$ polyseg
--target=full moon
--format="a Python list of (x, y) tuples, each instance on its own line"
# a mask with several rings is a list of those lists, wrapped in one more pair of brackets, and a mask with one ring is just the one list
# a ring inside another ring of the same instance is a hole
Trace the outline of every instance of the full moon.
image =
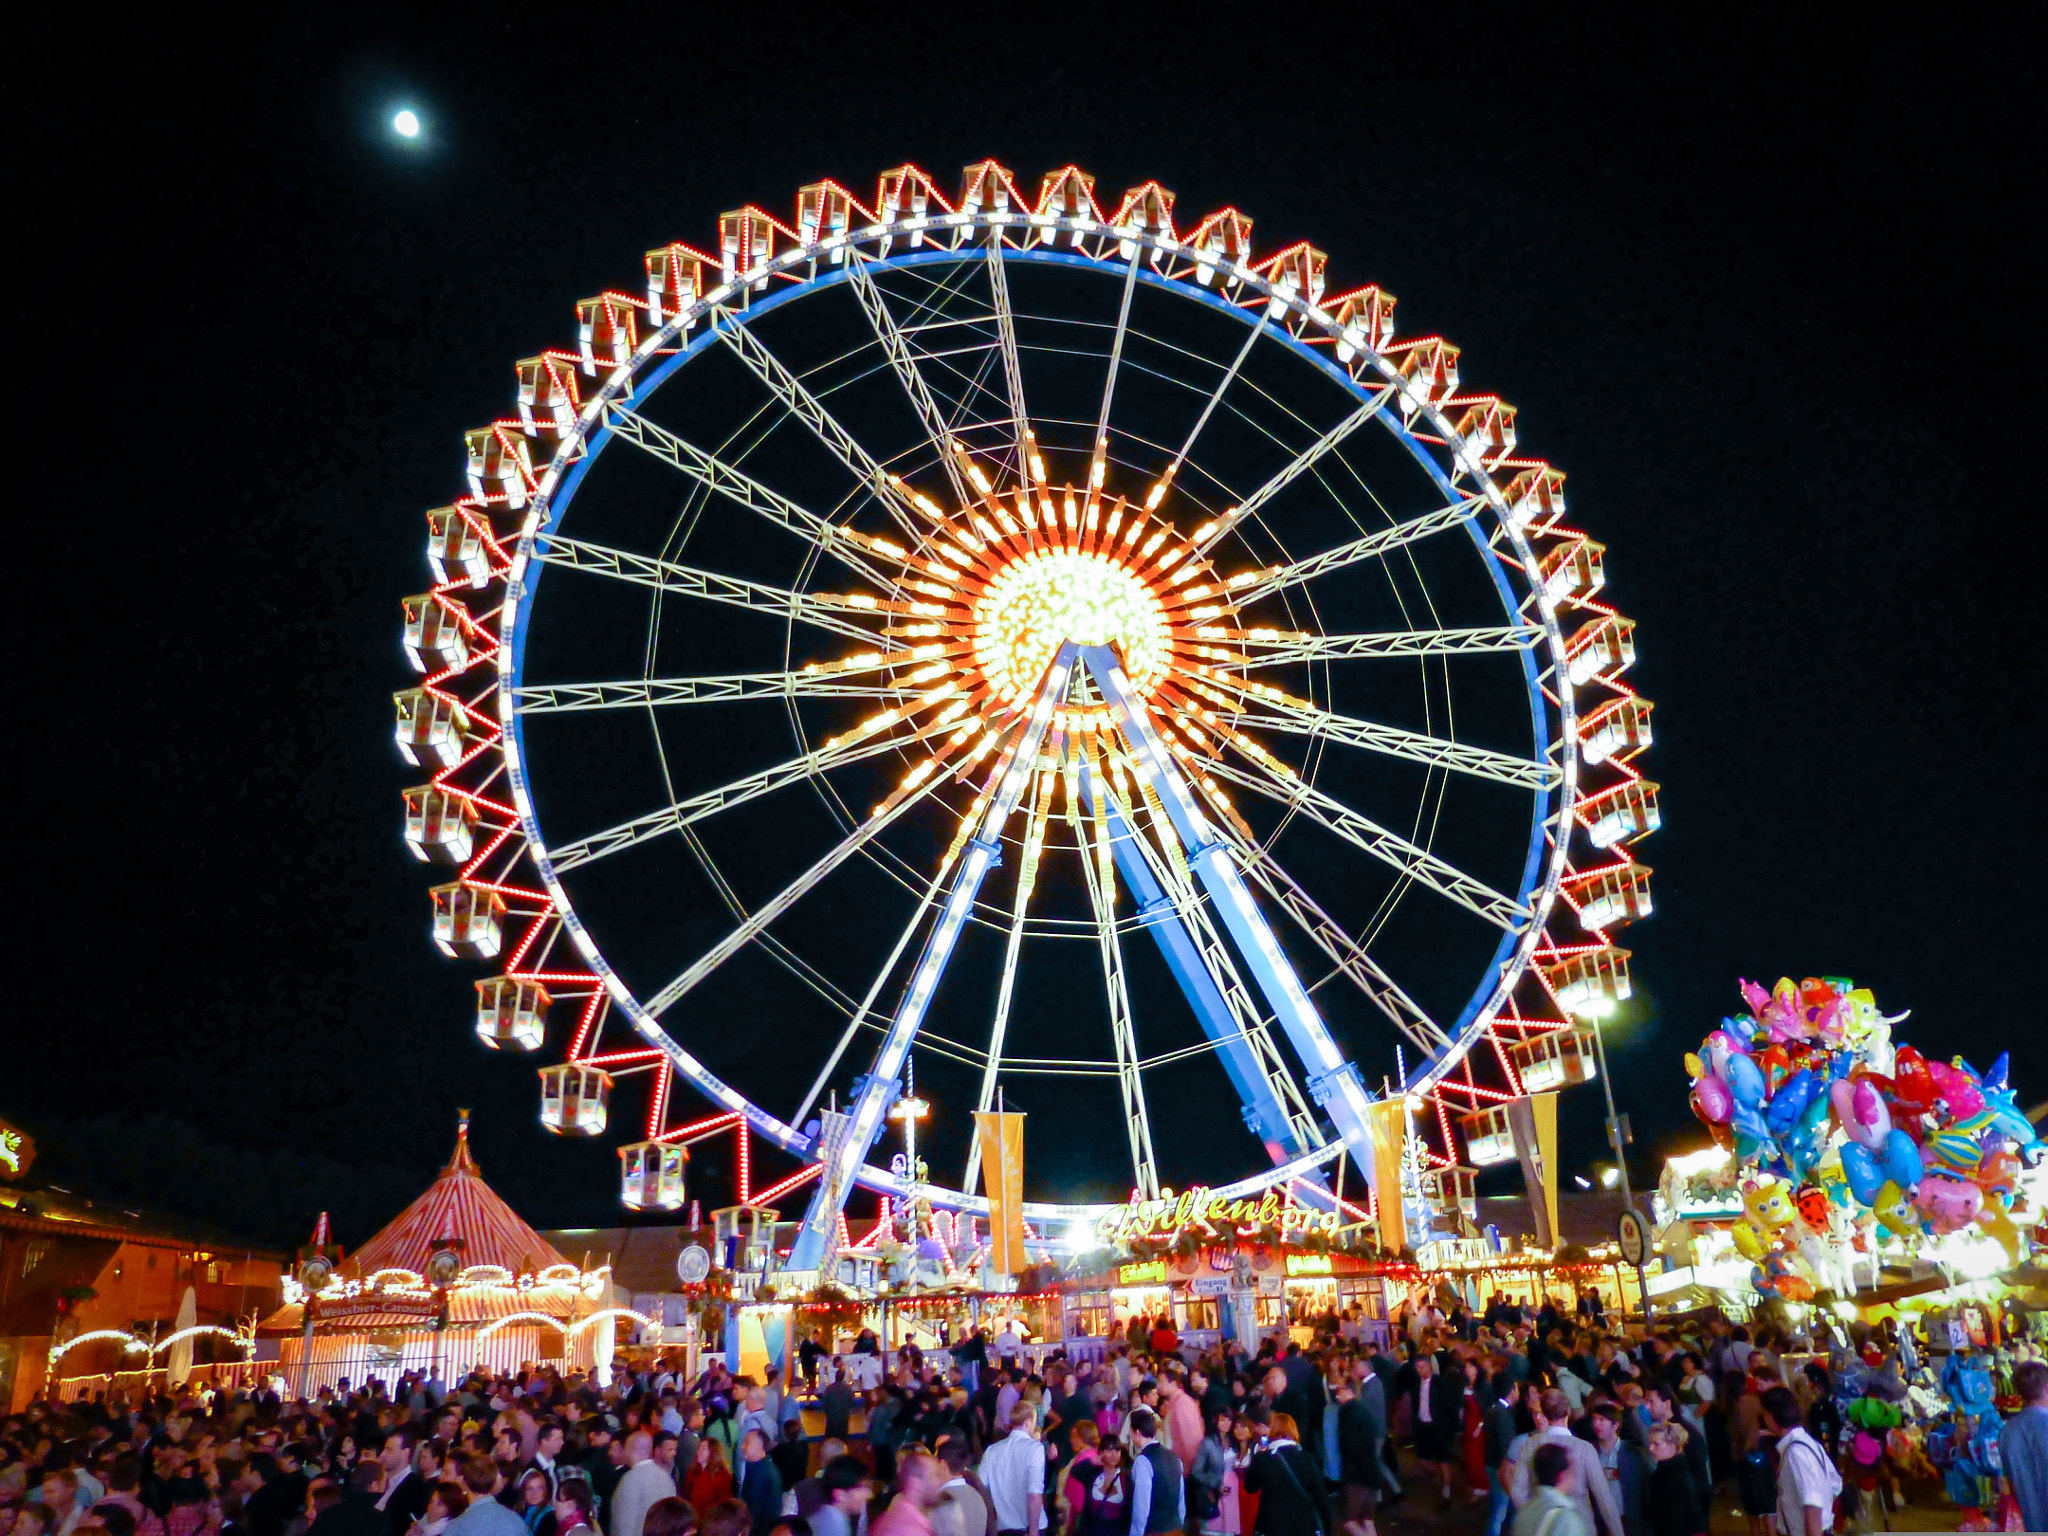
[(413, 110), (407, 109), (398, 112), (394, 117), (392, 126), (399, 135), (408, 139), (417, 137), (421, 130), (420, 120)]

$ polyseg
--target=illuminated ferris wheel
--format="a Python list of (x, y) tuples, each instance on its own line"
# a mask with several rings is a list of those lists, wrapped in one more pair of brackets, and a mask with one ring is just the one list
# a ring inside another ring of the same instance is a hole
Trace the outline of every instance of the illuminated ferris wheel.
[[(1627, 954), (1608, 933), (1650, 910), (1647, 874), (1628, 846), (1658, 825), (1657, 790), (1629, 764), (1650, 739), (1650, 705), (1626, 686), (1634, 626), (1602, 603), (1603, 547), (1564, 522), (1563, 475), (1519, 449), (1514, 407), (1462, 387), (1458, 349), (1437, 336), (1396, 337), (1393, 298), (1374, 286), (1330, 292), (1322, 252), (1304, 243), (1260, 256), (1235, 208), (1184, 226), (1153, 182), (1109, 205), (1077, 168), (1047, 174), (1034, 199), (989, 161), (951, 199), (914, 166), (883, 174), (872, 207), (831, 181), (802, 188), (791, 222), (754, 206), (721, 217), (717, 245), (650, 250), (643, 289), (581, 302), (576, 345), (519, 362), (516, 413), (467, 435), (468, 495), (427, 515), (434, 590), (405, 601), (405, 647), (423, 682), (397, 696), (397, 744), (432, 780), (405, 792), (408, 843), (457, 875), (431, 893), (439, 947), (495, 968), (478, 983), (477, 1031), (492, 1046), (557, 1053), (541, 1072), (543, 1121), (565, 1135), (603, 1132), (621, 1078), (648, 1080), (645, 1135), (621, 1150), (629, 1205), (678, 1202), (683, 1146), (726, 1130), (763, 1139), (793, 1171), (740, 1197), (757, 1205), (810, 1187), (794, 1267), (811, 1269), (842, 1235), (853, 1189), (902, 1200), (920, 1170), (891, 1167), (879, 1142), (915, 1051), (919, 1090), (955, 1112), (1005, 1103), (1111, 1165), (1102, 1197), (1194, 1184), (1330, 1200), (1333, 1163), (1368, 1156), (1375, 1100), (1406, 1098), (1431, 1178), (1509, 1158), (1506, 1105), (1591, 1073), (1581, 1020), (1628, 996)], [(932, 1129), (920, 1193), (954, 1222), (984, 1212), (972, 1145)], [(1099, 1210), (1072, 1200), (1026, 1203), (1041, 1225)], [(711, 1101), (692, 1117), (672, 1102), (678, 1080)]]

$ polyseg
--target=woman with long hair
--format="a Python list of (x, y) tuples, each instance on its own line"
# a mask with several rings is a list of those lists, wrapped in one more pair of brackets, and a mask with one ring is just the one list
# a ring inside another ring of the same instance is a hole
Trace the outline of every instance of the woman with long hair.
[(556, 1524), (552, 1507), (553, 1493), (547, 1473), (537, 1466), (526, 1471), (518, 1480), (515, 1510), (525, 1525), (528, 1536), (556, 1536)]
[[(602, 1536), (597, 1530), (594, 1514), (595, 1496), (591, 1483), (579, 1476), (564, 1476), (553, 1492), (552, 1507), (555, 1520), (555, 1536), (573, 1536), (580, 1530), (587, 1536)], [(659, 1503), (673, 1502), (665, 1499)], [(649, 1512), (651, 1525), (652, 1508)]]
[(1267, 1438), (1243, 1474), (1244, 1487), (1260, 1494), (1255, 1536), (1326, 1536), (1337, 1529), (1324, 1477), (1314, 1459), (1303, 1452), (1295, 1419), (1285, 1412), (1273, 1412), (1270, 1417)]
[(1241, 1414), (1236, 1417), (1229, 1430), (1232, 1472), (1237, 1488), (1238, 1528), (1241, 1536), (1248, 1536), (1255, 1531), (1260, 1501), (1258, 1491), (1244, 1486), (1243, 1475), (1260, 1445), (1256, 1424)]
[(1090, 1487), (1085, 1507), (1083, 1529), (1084, 1536), (1123, 1536), (1130, 1524), (1129, 1509), (1130, 1495), (1128, 1473), (1124, 1465), (1124, 1447), (1114, 1440), (1103, 1440), (1098, 1455), (1099, 1469)]
[(723, 1444), (707, 1435), (700, 1443), (683, 1480), (683, 1495), (697, 1512), (700, 1523), (713, 1505), (733, 1497), (735, 1483)]
[(1082, 1419), (1073, 1426), (1072, 1435), (1074, 1454), (1067, 1466), (1061, 1485), (1065, 1511), (1060, 1527), (1065, 1536), (1078, 1536), (1086, 1512), (1088, 1496), (1101, 1466), (1099, 1452), (1101, 1436), (1093, 1419)]
[(424, 1512), (411, 1526), (408, 1536), (440, 1536), (452, 1520), (467, 1510), (470, 1499), (466, 1490), (459, 1482), (443, 1481), (432, 1486)]
[(1204, 1478), (1212, 1462), (1215, 1469), (1212, 1498), (1213, 1514), (1203, 1521), (1203, 1530), (1215, 1536), (1242, 1536), (1243, 1528), (1240, 1516), (1241, 1468), (1235, 1436), (1236, 1416), (1229, 1408), (1221, 1408), (1211, 1416), (1207, 1432), (1197, 1452), (1193, 1478)]
[(1467, 1384), (1459, 1433), (1459, 1458), (1468, 1487), (1470, 1501), (1476, 1503), (1488, 1498), (1490, 1490), (1486, 1459), (1485, 1432), (1485, 1406), (1492, 1401), (1490, 1381), (1477, 1358), (1465, 1358), (1455, 1369), (1462, 1371)]

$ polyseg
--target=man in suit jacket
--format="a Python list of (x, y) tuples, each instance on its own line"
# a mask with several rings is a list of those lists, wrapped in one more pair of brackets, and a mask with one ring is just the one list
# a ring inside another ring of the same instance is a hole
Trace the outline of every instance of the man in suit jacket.
[(417, 1474), (413, 1464), (417, 1435), (408, 1426), (393, 1431), (386, 1436), (378, 1458), (384, 1473), (384, 1490), (376, 1502), (389, 1522), (393, 1536), (406, 1536), (414, 1521), (422, 1517), (433, 1490), (427, 1479)]
[(1380, 1441), (1384, 1434), (1383, 1403), (1376, 1423), (1374, 1411), (1360, 1398), (1357, 1384), (1347, 1379), (1336, 1386), (1338, 1459), (1345, 1523), (1371, 1518), (1380, 1484)]

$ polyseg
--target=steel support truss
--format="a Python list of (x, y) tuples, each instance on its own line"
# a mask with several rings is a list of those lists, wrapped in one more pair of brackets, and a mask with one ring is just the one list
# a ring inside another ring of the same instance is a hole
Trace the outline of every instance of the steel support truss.
[(1137, 1059), (1114, 934), (1111, 870), (1121, 871), (1149, 928), (1245, 1106), (1245, 1118), (1277, 1164), (1299, 1162), (1328, 1144), (1253, 1006), (1235, 964), (1194, 892), (1198, 884), (1223, 922), (1252, 981), (1309, 1074), (1307, 1090), (1357, 1158), (1370, 1158), (1369, 1091), (1337, 1046), (1246, 885), (1237, 856), (1205, 815), (1153, 726), (1112, 650), (1065, 644), (1052, 664), (1026, 724), (998, 765), (984, 808), (870, 1071), (860, 1077), (847, 1110), (823, 1116), (815, 1153), (824, 1170), (791, 1252), (790, 1269), (817, 1270), (831, 1249), (845, 1202), (882, 1129), (907, 1056), (985, 877), (998, 861), (1003, 827), (1025, 793), (1054, 713), (1083, 671), (1108, 703), (1162, 837), (1176, 845), (1156, 850), (1136, 830), (1114, 789), (1090, 768), (1079, 774), (1092, 837), (1084, 837), (1082, 855), (1105, 944), (1104, 961), (1138, 1178), (1143, 1186), (1152, 1162), (1142, 1092), (1134, 1080)]

